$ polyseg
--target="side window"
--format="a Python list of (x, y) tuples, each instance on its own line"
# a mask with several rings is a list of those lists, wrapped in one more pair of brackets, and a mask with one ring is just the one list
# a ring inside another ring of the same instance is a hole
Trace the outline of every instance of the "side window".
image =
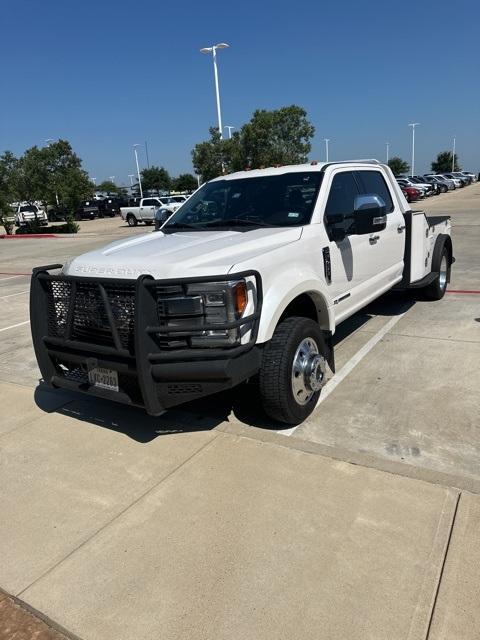
[(143, 202), (143, 206), (151, 206), (157, 203), (156, 202), (156, 201), (152, 199), (144, 199)]
[(393, 212), (394, 206), (390, 192), (382, 174), (378, 171), (357, 171), (356, 176), (363, 194), (375, 194), (381, 197), (385, 203), (387, 213)]
[[(353, 214), (355, 199), (359, 194), (359, 190), (353, 172), (346, 171), (335, 175), (331, 185), (325, 211), (325, 216), (344, 214)], [(335, 228), (343, 228), (348, 235), (352, 222), (352, 218), (344, 220), (342, 223), (335, 223)]]

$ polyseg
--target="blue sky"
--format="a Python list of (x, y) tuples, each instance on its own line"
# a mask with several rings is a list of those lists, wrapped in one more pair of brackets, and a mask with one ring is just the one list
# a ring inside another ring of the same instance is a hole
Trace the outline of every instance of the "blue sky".
[[(256, 108), (271, 109), (294, 103), (305, 108), (316, 129), (311, 158), (324, 160), (324, 137), (330, 138), (330, 159), (369, 157), (385, 158), (385, 143), (390, 141), (390, 155), (411, 156), (411, 132), (407, 123), (417, 121), (416, 169), (424, 171), (438, 151), (451, 148), (454, 134), (462, 166), (477, 172), (480, 168), (480, 3), (473, 0), (408, 2), (399, 3), (388, 0), (275, 2), (258, 0), (193, 2), (104, 0), (72, 2), (65, 0), (4, 0), (2, 6), (0, 136), (0, 150), (9, 149), (18, 154), (34, 144), (43, 145), (46, 138), (67, 138), (81, 157), (88, 173), (99, 181), (113, 175), (117, 184), (128, 183), (128, 173), (134, 173), (133, 143), (148, 141), (150, 163), (164, 166), (174, 175), (192, 169), (190, 152), (195, 143), (208, 137), (208, 127), (216, 124), (212, 59), (199, 53), (199, 48), (223, 41), (230, 43), (230, 49), (218, 52), (223, 123), (240, 127)], [(139, 159), (145, 167), (143, 148)]]

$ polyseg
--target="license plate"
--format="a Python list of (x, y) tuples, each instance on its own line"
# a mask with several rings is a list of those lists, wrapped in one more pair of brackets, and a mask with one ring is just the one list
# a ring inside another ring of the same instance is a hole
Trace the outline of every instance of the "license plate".
[(114, 370), (106, 368), (97, 367), (88, 371), (88, 378), (90, 383), (96, 387), (112, 391), (119, 392), (118, 381), (118, 373)]

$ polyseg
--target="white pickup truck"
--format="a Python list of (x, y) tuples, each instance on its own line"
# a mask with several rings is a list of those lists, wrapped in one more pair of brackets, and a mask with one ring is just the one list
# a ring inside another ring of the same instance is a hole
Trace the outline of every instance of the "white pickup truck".
[(143, 407), (152, 415), (160, 415), (169, 407), (238, 385), (248, 379), (254, 382), (268, 416), (284, 423), (297, 424), (306, 418), (315, 407), (325, 381), (327, 365), (335, 372), (332, 337), (338, 324), (392, 288), (421, 288), (426, 298), (438, 300), (444, 295), (454, 259), (449, 216), (428, 217), (421, 211), (411, 211), (390, 169), (374, 160), (288, 166), (235, 173), (207, 182), (155, 233), (118, 241), (70, 260), (65, 264), (35, 268), (31, 288), (31, 321), (33, 340), (43, 380), (48, 384)]
[(154, 222), (155, 216), (155, 211), (160, 208), (173, 213), (184, 203), (174, 201), (169, 197), (149, 197), (140, 199), (139, 205), (129, 206), (120, 208), (120, 212), (122, 219), (126, 221), (130, 227), (137, 226), (138, 222), (143, 222), (148, 225), (150, 225)]
[(23, 202), (18, 205), (15, 214), (15, 222), (16, 226), (23, 226), (28, 223), (32, 223), (36, 221), (40, 226), (48, 226), (48, 217), (46, 211), (38, 205), (34, 203)]

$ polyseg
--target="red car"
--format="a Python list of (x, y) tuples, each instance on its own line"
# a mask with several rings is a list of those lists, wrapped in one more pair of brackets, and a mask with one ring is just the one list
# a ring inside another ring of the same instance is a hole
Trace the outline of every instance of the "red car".
[(413, 187), (407, 187), (402, 187), (402, 191), (407, 201), (408, 202), (412, 202), (418, 200), (421, 196), (421, 192), (417, 189)]

